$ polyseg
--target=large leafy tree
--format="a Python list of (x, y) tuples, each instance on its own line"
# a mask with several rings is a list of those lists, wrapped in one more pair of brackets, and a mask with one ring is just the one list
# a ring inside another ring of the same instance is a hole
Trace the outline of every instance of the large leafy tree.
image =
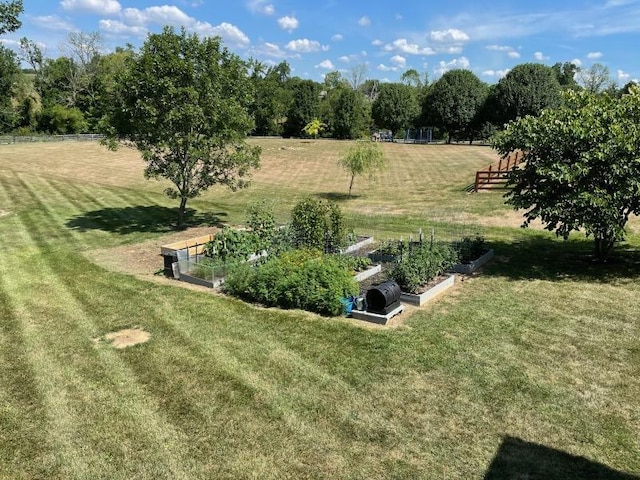
[(372, 105), (372, 117), (378, 127), (385, 128), (391, 130), (394, 135), (403, 129), (413, 125), (419, 115), (420, 111), (416, 90), (411, 86), (400, 83), (385, 83), (379, 85), (378, 94)]
[(463, 135), (467, 138), (472, 138), (472, 133), (476, 118), (488, 94), (488, 86), (484, 83), (470, 70), (458, 69), (447, 72), (430, 87), (423, 106), (423, 114), (428, 124), (441, 128), (448, 132), (448, 143), (453, 135)]
[(370, 107), (362, 93), (349, 87), (342, 87), (338, 89), (333, 109), (332, 122), (332, 132), (334, 136), (339, 139), (356, 139), (369, 134), (369, 129), (371, 121), (370, 111)]
[(507, 202), (517, 209), (526, 209), (524, 226), (539, 217), (547, 228), (566, 239), (572, 231), (582, 230), (594, 240), (596, 257), (605, 259), (617, 241), (623, 238), (626, 224), (631, 214), (640, 214), (640, 98), (640, 87), (631, 87), (629, 93), (618, 98), (607, 95), (596, 95), (586, 91), (567, 91), (562, 106), (543, 111), (539, 117), (526, 116), (508, 125), (494, 140), (494, 147), (503, 155), (517, 149), (524, 151), (524, 167), (512, 171), (509, 182), (512, 190), (506, 194)]
[(23, 0), (13, 0), (15, 1), (4, 2), (0, 2), (0, 35), (18, 30), (21, 26), (21, 22), (18, 17), (23, 11)]
[(16, 113), (12, 101), (15, 84), (20, 75), (20, 72), (17, 58), (15, 54), (0, 43), (0, 132), (10, 131), (14, 126), (16, 119)]
[(247, 109), (252, 95), (245, 62), (224, 48), (219, 38), (200, 38), (182, 31), (178, 33), (166, 26), (161, 34), (150, 34), (139, 53), (131, 56), (125, 63), (126, 67), (117, 79), (112, 108), (105, 117), (103, 124), (108, 146), (115, 148), (122, 142), (132, 144), (140, 151), (147, 164), (144, 175), (148, 178), (166, 178), (174, 185), (165, 191), (169, 196), (180, 200), (178, 226), (183, 227), (187, 201), (197, 196), (215, 184), (226, 185), (233, 190), (247, 186), (245, 176), (259, 164), (259, 148), (246, 144), (246, 135), (254, 126)]
[(312, 80), (302, 80), (298, 78), (292, 78), (287, 83), (287, 87), (291, 95), (291, 99), (289, 107), (287, 111), (287, 118), (284, 124), (284, 130), (283, 135), (287, 137), (297, 137), (303, 134), (303, 129), (313, 120), (319, 116), (320, 98), (320, 85)]
[(560, 94), (561, 88), (556, 74), (552, 68), (541, 64), (533, 63), (528, 63), (515, 66), (505, 77), (498, 82), (493, 92), (496, 97), (490, 100), (495, 107), (493, 121), (499, 125), (526, 115), (537, 115), (545, 108), (557, 106), (560, 102)]

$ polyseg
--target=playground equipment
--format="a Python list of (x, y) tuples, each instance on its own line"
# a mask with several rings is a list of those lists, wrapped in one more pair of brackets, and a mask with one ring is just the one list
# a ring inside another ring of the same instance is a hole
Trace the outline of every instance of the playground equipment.
[(425, 127), (417, 129), (407, 129), (405, 134), (404, 143), (418, 143), (422, 144), (429, 143), (433, 141), (433, 131), (432, 127), (424, 128)]

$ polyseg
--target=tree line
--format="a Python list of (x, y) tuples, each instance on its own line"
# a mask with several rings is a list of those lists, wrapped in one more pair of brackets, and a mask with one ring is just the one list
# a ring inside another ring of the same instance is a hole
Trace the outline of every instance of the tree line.
[[(293, 76), (286, 60), (273, 66), (251, 58), (244, 65), (249, 90), (247, 108), (253, 122), (249, 133), (253, 135), (295, 137), (322, 136), (340, 139), (360, 138), (380, 130), (388, 130), (395, 136), (402, 136), (406, 129), (432, 127), (436, 138), (463, 140), (485, 139), (509, 121), (528, 114), (537, 115), (545, 108), (557, 106), (561, 101), (561, 91), (569, 89), (585, 89), (598, 93), (606, 91), (617, 96), (628, 89), (628, 85), (619, 90), (611, 79), (607, 67), (597, 64), (588, 69), (582, 69), (571, 63), (550, 66), (529, 63), (516, 66), (494, 85), (484, 83), (470, 70), (450, 70), (433, 82), (413, 69), (406, 70), (399, 82), (389, 83), (367, 78), (367, 66), (358, 65), (345, 74), (338, 71), (328, 73), (322, 83)], [(101, 133), (100, 123), (112, 103), (118, 75), (139, 52), (130, 45), (116, 48), (114, 52), (105, 54), (102, 36), (96, 32), (71, 32), (60, 49), (63, 55), (50, 59), (38, 44), (26, 38), (21, 38), (18, 54), (0, 44), (0, 132), (19, 134), (45, 133), (52, 134), (81, 133)], [(1, 32), (15, 31), (20, 25), (17, 15), (21, 10), (22, 2), (0, 3)]]

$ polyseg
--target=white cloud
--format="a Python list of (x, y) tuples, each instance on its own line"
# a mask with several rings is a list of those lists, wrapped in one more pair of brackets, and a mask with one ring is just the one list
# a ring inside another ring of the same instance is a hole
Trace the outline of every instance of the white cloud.
[(147, 35), (148, 31), (144, 26), (134, 25), (127, 25), (120, 21), (116, 20), (103, 19), (99, 21), (99, 29), (102, 31), (115, 36), (126, 36), (143, 37)]
[(234, 25), (224, 22), (217, 26), (212, 26), (206, 22), (197, 22), (191, 29), (200, 34), (208, 36), (219, 36), (228, 44), (240, 47), (246, 47), (251, 43), (249, 37), (237, 27)]
[(319, 42), (307, 39), (299, 39), (290, 41), (285, 47), (288, 50), (295, 52), (301, 53), (305, 53), (321, 51), (326, 51), (330, 48), (327, 46), (322, 46)]
[(482, 75), (495, 78), (498, 79), (503, 78), (510, 70), (511, 69), (506, 69), (504, 70), (486, 70), (482, 72)]
[(126, 8), (122, 13), (122, 20), (127, 25), (134, 25), (143, 26), (152, 23), (158, 25), (166, 25), (183, 26), (188, 27), (195, 24), (196, 20), (185, 13), (177, 7), (165, 5), (163, 6), (154, 6), (142, 10), (135, 8)]
[(299, 21), (294, 17), (287, 16), (279, 18), (277, 22), (281, 29), (288, 31), (290, 33), (294, 30), (298, 28), (299, 24)]
[(67, 32), (72, 31), (76, 28), (72, 24), (61, 18), (52, 14), (47, 16), (37, 16), (31, 18), (32, 23), (42, 28), (55, 31), (62, 31)]
[(549, 59), (549, 57), (544, 55), (542, 52), (538, 51), (533, 54), (535, 60), (540, 61), (544, 61)]
[(401, 53), (416, 55), (433, 55), (436, 53), (432, 48), (428, 47), (421, 47), (417, 44), (409, 43), (407, 39), (403, 38), (399, 38), (394, 41), (390, 44), (385, 45), (384, 48), (385, 51), (395, 51)]
[(399, 67), (405, 67), (406, 65), (406, 58), (399, 55), (394, 55), (396, 56), (391, 57), (390, 61), (395, 65)]
[(321, 64), (316, 65), (316, 68), (321, 68), (329, 70), (334, 70), (334, 66), (332, 62), (329, 60), (327, 59), (319, 63)]
[(109, 15), (118, 14), (121, 10), (121, 4), (116, 0), (62, 0), (60, 4), (64, 10), (71, 11), (77, 11), (105, 15)]
[(363, 27), (366, 27), (371, 25), (371, 21), (368, 16), (363, 16), (358, 20), (358, 24)]
[(247, 2), (247, 6), (249, 10), (255, 14), (260, 14), (269, 16), (275, 14), (275, 8), (272, 4), (268, 3), (268, 0), (252, 0)]
[(602, 52), (596, 51), (598, 52), (590, 52), (587, 54), (587, 58), (590, 59), (598, 59), (602, 57), (603, 56)]
[(344, 38), (345, 37), (341, 34), (336, 34), (331, 37), (331, 39), (332, 41), (337, 42), (342, 41)]
[(627, 73), (622, 70), (618, 69), (620, 70), (617, 70), (617, 77), (619, 81), (624, 82), (625, 82), (630, 78), (630, 74)]
[(378, 39), (376, 39), (371, 42), (371, 44), (374, 46), (380, 46), (384, 45), (384, 42)]
[[(345, 63), (350, 63), (358, 61), (360, 58), (359, 56), (355, 54), (350, 54), (352, 55), (344, 55), (339, 57), (338, 60)], [(366, 53), (365, 51), (365, 55), (366, 57)]]
[(226, 22), (221, 23), (220, 25), (214, 26), (207, 22), (201, 22), (189, 16), (177, 7), (165, 5), (163, 6), (154, 6), (142, 10), (135, 8), (130, 8), (124, 9), (121, 15), (122, 25), (118, 25), (118, 23), (102, 24), (108, 29), (134, 32), (146, 27), (151, 24), (162, 26), (166, 25), (183, 26), (188, 30), (204, 36), (219, 36), (228, 44), (235, 47), (247, 47), (250, 43), (250, 38), (236, 26)]
[(279, 58), (287, 57), (287, 53), (284, 51), (276, 44), (268, 42), (265, 42), (261, 44), (251, 48), (251, 54), (254, 55), (270, 57)]
[(582, 65), (582, 61), (580, 59), (576, 58), (574, 58), (568, 63), (571, 63), (578, 67), (581, 67)]
[(513, 47), (504, 45), (488, 45), (485, 47), (487, 50), (494, 51), (500, 51), (507, 52), (512, 51), (515, 49)]
[(434, 71), (437, 75), (442, 75), (450, 70), (457, 69), (467, 69), (470, 67), (470, 63), (467, 58), (463, 56), (452, 60), (448, 62), (440, 61), (438, 67), (435, 68)]
[(507, 56), (510, 58), (516, 59), (521, 57), (521, 54), (518, 52), (514, 50), (507, 53)]
[(434, 31), (430, 32), (430, 39), (435, 42), (448, 43), (460, 43), (469, 41), (470, 39), (469, 35), (462, 31), (457, 29), (447, 29), (449, 30), (438, 31)]

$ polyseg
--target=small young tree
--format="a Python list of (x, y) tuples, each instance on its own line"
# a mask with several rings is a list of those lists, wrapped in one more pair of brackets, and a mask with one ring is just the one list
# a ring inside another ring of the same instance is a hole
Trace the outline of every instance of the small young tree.
[(367, 141), (369, 140), (362, 140), (356, 142), (354, 146), (339, 160), (339, 165), (345, 169), (350, 175), (350, 181), (348, 194), (351, 198), (352, 189), (356, 176), (367, 175), (373, 178), (377, 172), (383, 170), (386, 165), (386, 162), (383, 150), (378, 143)]
[(321, 119), (315, 118), (310, 122), (303, 128), (303, 132), (308, 135), (315, 139), (325, 130), (326, 126), (327, 125), (320, 120)]
[(247, 109), (251, 99), (251, 91), (245, 62), (222, 46), (220, 38), (208, 37), (200, 40), (197, 35), (188, 35), (183, 29), (179, 35), (166, 26), (162, 33), (150, 35), (139, 53), (127, 58), (122, 74), (117, 78), (111, 108), (103, 122), (107, 145), (115, 149), (122, 142), (131, 144), (139, 150), (147, 164), (144, 175), (148, 178), (167, 178), (174, 186), (165, 190), (169, 197), (179, 199), (178, 228), (183, 226), (187, 201), (216, 184), (226, 185), (233, 190), (247, 186), (244, 176), (259, 163), (259, 148), (246, 144), (246, 135), (254, 125)]
[(524, 167), (513, 170), (508, 184), (513, 188), (506, 195), (507, 203), (518, 209), (526, 209), (524, 226), (539, 217), (549, 230), (566, 239), (572, 231), (584, 230), (587, 236), (593, 237), (596, 257), (604, 261), (617, 241), (623, 240), (626, 224), (631, 214), (640, 214), (640, 110), (640, 87), (631, 87), (629, 93), (619, 98), (582, 91), (568, 91), (564, 93), (564, 103), (558, 108), (545, 110), (537, 117), (527, 116), (509, 124), (506, 129), (494, 138), (493, 146), (503, 155), (518, 149), (524, 152)]

